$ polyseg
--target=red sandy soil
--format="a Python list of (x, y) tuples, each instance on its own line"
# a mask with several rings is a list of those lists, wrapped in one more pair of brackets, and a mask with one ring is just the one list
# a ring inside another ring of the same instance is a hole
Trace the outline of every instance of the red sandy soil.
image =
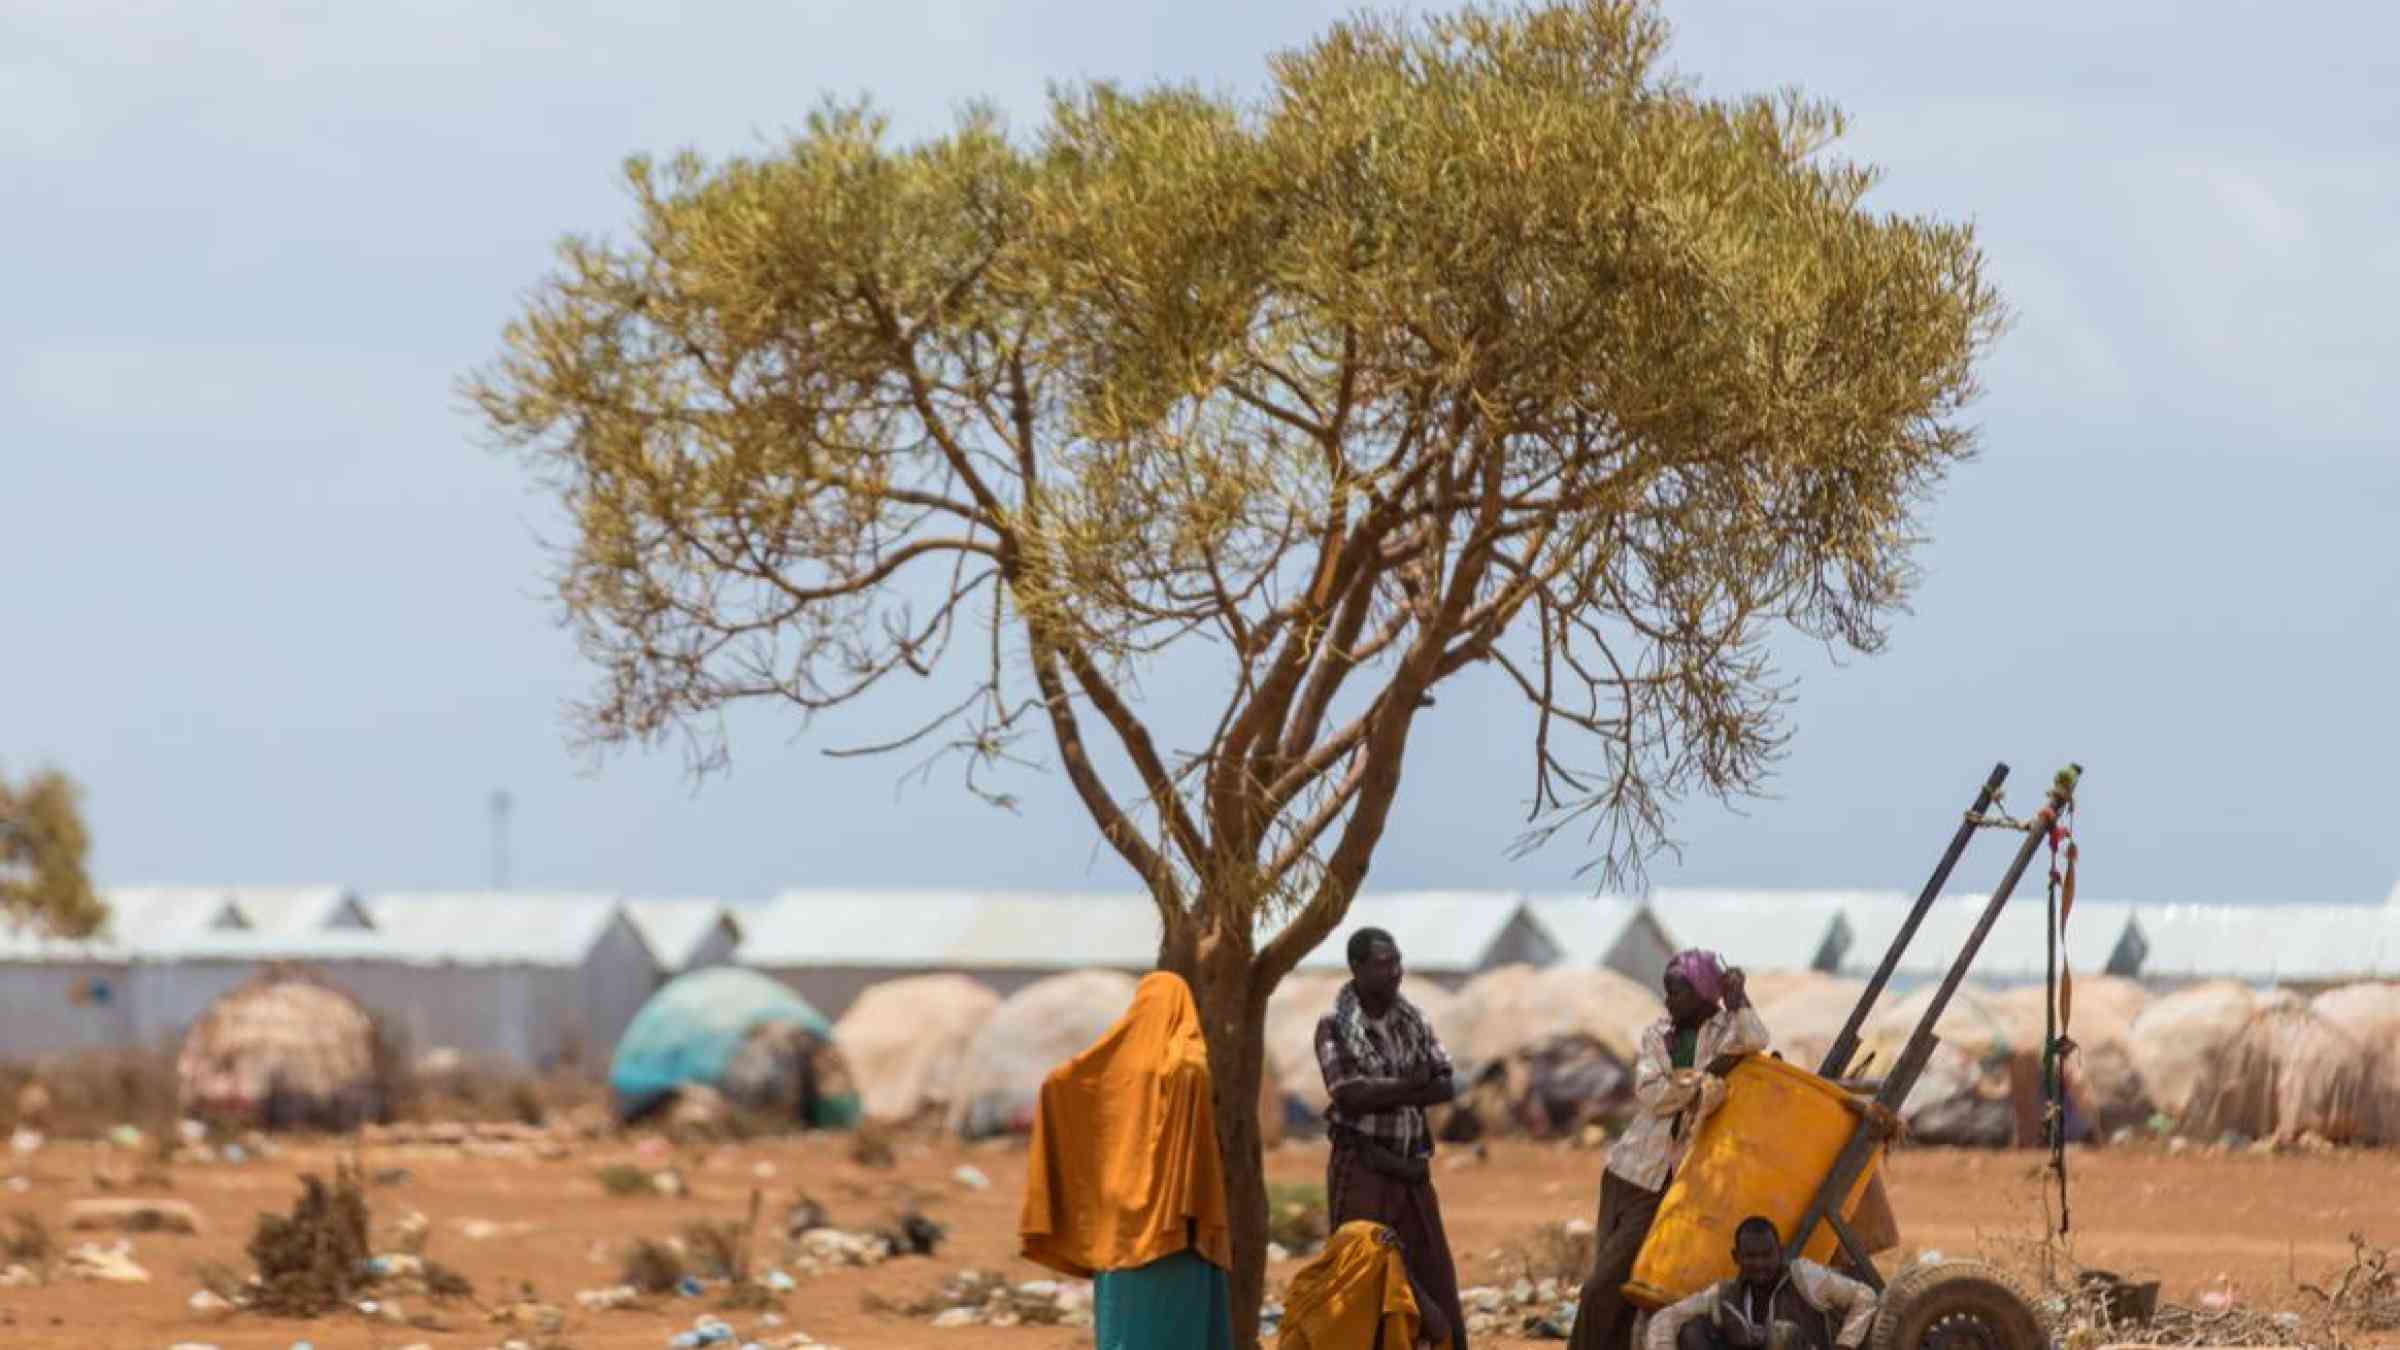
[[(413, 1208), (432, 1221), (428, 1255), (467, 1274), (484, 1303), (498, 1305), (526, 1284), (568, 1314), (561, 1342), (581, 1350), (653, 1350), (710, 1308), (704, 1300), (666, 1299), (643, 1311), (584, 1312), (575, 1292), (616, 1283), (621, 1249), (636, 1236), (665, 1237), (693, 1219), (739, 1219), (755, 1186), (764, 1190), (769, 1229), (800, 1190), (815, 1196), (842, 1228), (884, 1224), (911, 1193), (951, 1234), (938, 1255), (803, 1279), (765, 1339), (801, 1331), (846, 1350), (998, 1346), (1050, 1350), (1090, 1346), (1089, 1332), (1057, 1327), (943, 1329), (864, 1305), (868, 1294), (903, 1303), (927, 1295), (964, 1266), (1032, 1280), (1045, 1274), (1014, 1257), (1014, 1229), (1024, 1171), (1022, 1148), (903, 1142), (896, 1168), (869, 1171), (850, 1162), (842, 1139), (807, 1137), (721, 1149), (690, 1173), (690, 1197), (609, 1198), (594, 1177), (600, 1165), (633, 1158), (624, 1145), (587, 1145), (566, 1159), (474, 1156), (422, 1145), (366, 1148), (367, 1168), (408, 1168), (409, 1180), (368, 1188), (377, 1228)], [(2164, 1281), (2167, 1298), (2189, 1302), (2203, 1284), (2224, 1278), (2258, 1307), (2299, 1306), (2294, 1280), (2317, 1280), (2347, 1264), (2354, 1229), (2379, 1245), (2400, 1245), (2400, 1153), (2204, 1156), (2145, 1149), (2078, 1153), (2072, 1158), (2074, 1254), (2082, 1263)], [(319, 1350), (493, 1347), (511, 1334), (468, 1305), (440, 1309), (444, 1332), (371, 1325), (357, 1316), (302, 1322), (193, 1314), (186, 1305), (204, 1261), (249, 1270), (242, 1249), (259, 1210), (289, 1211), (303, 1170), (330, 1177), (335, 1148), (287, 1148), (271, 1161), (173, 1168), (171, 1189), (138, 1191), (192, 1202), (207, 1221), (200, 1236), (135, 1235), (133, 1257), (153, 1275), (146, 1285), (70, 1283), (0, 1290), (0, 1345), (58, 1350), (157, 1350), (188, 1341), (234, 1350), (284, 1350), (305, 1339)], [(1920, 1150), (1895, 1158), (1890, 1189), (1904, 1235), (1899, 1260), (1930, 1250), (2022, 1260), (2044, 1230), (2041, 1160), (2034, 1155)], [(1502, 1251), (1546, 1223), (1592, 1214), (1600, 1156), (1550, 1145), (1502, 1142), (1482, 1162), (1463, 1157), (1436, 1173), (1464, 1284), (1503, 1283), (1515, 1273)], [(10, 1165), (32, 1185), (0, 1196), (0, 1208), (40, 1215), (62, 1246), (94, 1235), (64, 1232), (66, 1206), (97, 1191), (88, 1144), (57, 1144)], [(1322, 1150), (1295, 1143), (1270, 1154), (1270, 1175), (1283, 1181), (1321, 1178)], [(470, 1240), (458, 1226), (471, 1218), (534, 1225), (523, 1235)], [(970, 1191), (950, 1179), (963, 1162), (989, 1175), (990, 1189)], [(726, 1316), (746, 1336), (760, 1325), (755, 1313)], [(1278, 1287), (1297, 1266), (1283, 1262), (1269, 1271)], [(775, 1257), (781, 1242), (761, 1240), (762, 1255)], [(1490, 1336), (1478, 1344), (1533, 1344)]]

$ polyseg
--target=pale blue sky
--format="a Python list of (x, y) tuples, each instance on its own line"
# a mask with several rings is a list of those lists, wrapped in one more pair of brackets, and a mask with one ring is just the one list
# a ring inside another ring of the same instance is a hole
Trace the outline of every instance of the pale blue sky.
[[(102, 880), (468, 886), (486, 881), (485, 795), (513, 791), (518, 883), (744, 897), (802, 885), (1122, 886), (1062, 782), (1022, 778), (1023, 815), (1000, 815), (939, 780), (897, 792), (898, 763), (825, 760), (819, 747), (887, 730), (879, 719), (810, 734), (776, 709), (738, 719), (733, 773), (693, 786), (673, 752), (617, 757), (589, 777), (563, 747), (559, 708), (587, 679), (542, 590), (542, 503), (511, 462), (486, 454), (452, 396), (565, 230), (611, 230), (628, 216), (615, 168), (631, 150), (746, 150), (797, 120), (823, 92), (871, 92), (910, 134), (935, 128), (972, 95), (1030, 116), (1046, 79), (1164, 76), (1254, 90), (1265, 54), (1319, 29), (1335, 9), (1287, 0), (816, 4), (147, 4), (14, 0), (0, 8), (0, 574), (0, 762), (56, 762), (86, 782)], [(2399, 877), (2392, 670), (2400, 663), (2400, 424), (2376, 379), (2400, 353), (2400, 21), (2383, 5), (1757, 3), (1675, 3), (1675, 65), (1718, 92), (1797, 83), (1853, 112), (1851, 152), (1889, 167), (1878, 205), (1975, 219), (2019, 323), (1986, 369), (1986, 457), (1957, 474), (1928, 520), (1927, 581), (1884, 656), (1835, 667), (1799, 648), (1796, 738), (1773, 801), (1684, 812), (1685, 859), (1658, 882), (1915, 887), (1990, 762), (2015, 764), (2023, 802), (2066, 757), (2085, 761), (2087, 893), (2125, 899), (2378, 899)], [(1574, 890), (1580, 847), (1509, 860), (1525, 785), (1521, 714), (1499, 690), (1462, 688), (1422, 727), (1372, 884)], [(1982, 885), (1999, 866), (1996, 841), (1960, 877)]]

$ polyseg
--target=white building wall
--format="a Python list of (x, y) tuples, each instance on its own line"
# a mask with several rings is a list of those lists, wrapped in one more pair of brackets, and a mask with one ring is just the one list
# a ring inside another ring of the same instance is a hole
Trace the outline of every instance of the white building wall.
[[(31, 1063), (55, 1056), (124, 1048), (132, 1043), (127, 964), (100, 960), (44, 960), (0, 962), (0, 1062)], [(106, 987), (108, 1003), (78, 1002), (79, 990), (88, 994), (96, 980)]]

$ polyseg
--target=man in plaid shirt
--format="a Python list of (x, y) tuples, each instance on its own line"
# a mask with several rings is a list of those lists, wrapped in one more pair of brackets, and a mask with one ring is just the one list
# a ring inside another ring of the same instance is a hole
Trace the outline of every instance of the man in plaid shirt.
[(1466, 1350), (1467, 1336), (1455, 1268), (1429, 1172), (1433, 1143), (1424, 1108), (1453, 1100), (1452, 1064), (1423, 1015), (1399, 993), (1404, 971), (1398, 944), (1383, 929), (1361, 928), (1348, 941), (1351, 978), (1317, 1028), (1314, 1047), (1331, 1101), (1327, 1111), (1331, 1141), (1327, 1186), (1330, 1226), (1335, 1229), (1354, 1220), (1369, 1220), (1393, 1230), (1400, 1242), (1420, 1313), (1420, 1345)]

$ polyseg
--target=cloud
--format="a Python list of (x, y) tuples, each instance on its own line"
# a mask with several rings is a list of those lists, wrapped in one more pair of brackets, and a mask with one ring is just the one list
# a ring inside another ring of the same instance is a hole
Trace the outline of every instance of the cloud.
[(2212, 164), (2203, 169), (2201, 175), (2225, 213), (2247, 234), (2253, 244), (2270, 254), (2285, 255), (2308, 237), (2307, 221), (2300, 212), (2289, 206), (2261, 181), (2227, 164)]
[(88, 145), (93, 133), (73, 80), (57, 67), (27, 62), (0, 66), (0, 147), (10, 152), (45, 156), (63, 154)]

